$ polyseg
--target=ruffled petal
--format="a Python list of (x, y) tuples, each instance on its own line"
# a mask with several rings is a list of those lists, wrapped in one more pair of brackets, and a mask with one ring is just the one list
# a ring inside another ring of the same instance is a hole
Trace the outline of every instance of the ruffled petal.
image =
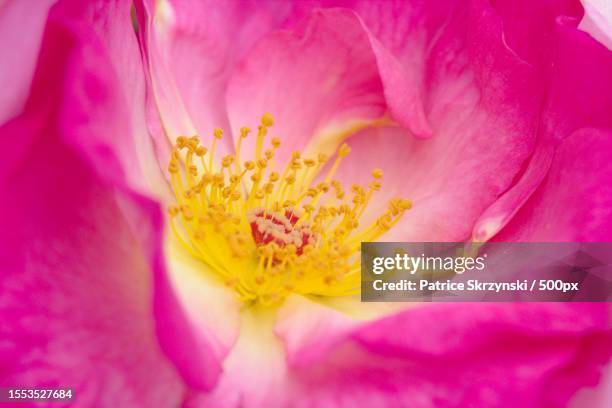
[(409, 308), (418, 307), (418, 303), (399, 302), (367, 303), (361, 302), (358, 296), (315, 300), (299, 296), (290, 296), (278, 311), (274, 329), (275, 334), (282, 341), (287, 363), (291, 367), (301, 367), (306, 366), (322, 358), (340, 343), (345, 340), (346, 336), (373, 321)]
[[(283, 166), (292, 151), (315, 147), (318, 141), (325, 144), (314, 150), (331, 152), (340, 139), (352, 132), (381, 119), (386, 111), (383, 88), (368, 37), (356, 15), (352, 11), (341, 9), (315, 10), (308, 19), (294, 24), (290, 29), (272, 32), (257, 43), (237, 66), (230, 80), (227, 95), (228, 112), (233, 134), (237, 137), (242, 126), (256, 128), (262, 115), (267, 112), (273, 115), (275, 123), (271, 136), (280, 136), (282, 143), (274, 159)], [(244, 140), (245, 151), (255, 151), (256, 137), (252, 136)]]
[[(510, 11), (502, 12), (486, 2), (477, 1), (465, 3), (427, 2), (382, 4), (371, 2), (357, 2), (354, 6), (370, 31), (399, 61), (406, 76), (416, 82), (425, 103), (425, 113), (433, 131), (433, 137), (425, 140), (414, 139), (400, 129), (375, 129), (359, 134), (348, 140), (349, 145), (354, 145), (353, 152), (342, 166), (339, 176), (347, 182), (367, 182), (370, 168), (380, 167), (387, 171), (383, 183), (383, 189), (374, 202), (382, 207), (390, 196), (402, 196), (413, 200), (415, 206), (384, 239), (389, 240), (444, 240), (455, 241), (469, 238), (474, 224), (482, 213), (513, 184), (531, 155), (536, 155), (541, 164), (532, 171), (544, 174), (551, 156), (551, 147), (542, 148), (536, 145), (541, 112), (547, 93), (544, 58), (521, 35), (521, 29), (528, 29), (534, 34), (536, 27), (533, 20), (508, 26)], [(548, 40), (556, 17), (567, 10), (560, 6), (538, 10), (537, 15), (543, 22), (540, 34)]]
[[(181, 1), (177, 0), (149, 1), (136, 1), (140, 40), (146, 63), (149, 91), (149, 109), (150, 127), (156, 142), (157, 153), (163, 163), (168, 161), (170, 151), (169, 146), (177, 136), (198, 134), (208, 145), (215, 127), (219, 127), (230, 130), (225, 105), (225, 89), (236, 60), (261, 36), (274, 27), (281, 25), (285, 19), (300, 14), (301, 5), (288, 2), (279, 7), (279, 2), (243, 1)], [(221, 155), (232, 152), (231, 137), (218, 147)]]
[(328, 402), (342, 400), (348, 405), (356, 403), (377, 407), (486, 406), (562, 406), (578, 387), (596, 384), (598, 371), (611, 355), (606, 344), (611, 337), (606, 305), (560, 305), (466, 304), (461, 305), (435, 305), (414, 309), (363, 327), (332, 353), (327, 361), (300, 373), (307, 385), (306, 398), (323, 406)]
[[(491, 238), (507, 224), (538, 187), (546, 175), (556, 150), (563, 139), (584, 128), (594, 128), (605, 132), (612, 129), (612, 117), (609, 113), (609, 108), (612, 104), (612, 79), (608, 73), (612, 70), (612, 53), (587, 35), (574, 27), (575, 22), (565, 19), (559, 19), (555, 27), (554, 36), (556, 43), (547, 77), (549, 90), (542, 111), (541, 125), (538, 132), (538, 146), (533, 156), (523, 172), (512, 187), (485, 211), (475, 225), (473, 236), (476, 240), (484, 241)], [(580, 159), (586, 163), (591, 159), (587, 156)], [(594, 169), (597, 178), (600, 169)], [(592, 150), (596, 156), (600, 153)], [(590, 197), (583, 197), (588, 201)]]
[(604, 131), (597, 129), (583, 129), (576, 132), (562, 142), (555, 154), (551, 167), (543, 182), (500, 233), (495, 236), (495, 240), (508, 241), (530, 241), (609, 242), (612, 238), (612, 164), (610, 160), (612, 153), (612, 131)]
[(288, 401), (284, 397), (285, 392), (292, 392), (288, 379), (288, 372), (281, 344), (273, 333), (274, 313), (272, 309), (252, 307), (244, 309), (241, 315), (241, 327), (240, 336), (235, 346), (225, 361), (223, 367), (223, 375), (215, 388), (207, 393), (195, 391), (185, 397), (184, 407), (202, 407), (234, 408), (239, 407), (283, 407), (288, 406)]
[[(20, 290), (19, 282), (36, 279), (41, 269), (40, 299), (49, 298), (49, 310), (44, 302), (35, 312), (44, 318), (56, 318), (55, 329), (46, 331), (40, 343), (46, 345), (56, 337), (69, 335), (73, 331), (82, 330), (83, 353), (71, 360), (72, 367), (95, 358), (99, 365), (108, 362), (109, 370), (97, 369), (88, 376), (82, 376), (86, 369), (57, 369), (58, 386), (77, 373), (73, 383), (101, 393), (115, 385), (118, 377), (127, 384), (114, 390), (125, 390), (125, 396), (108, 393), (108, 398), (130, 405), (150, 396), (153, 406), (168, 397), (168, 405), (175, 405), (185, 380), (191, 387), (210, 388), (215, 382), (220, 370), (218, 347), (205, 333), (193, 331), (188, 310), (179, 301), (163, 259), (163, 224), (159, 205), (136, 192), (137, 178), (144, 171), (129, 163), (137, 160), (138, 136), (134, 134), (134, 119), (128, 106), (134, 89), (119, 82), (113, 63), (128, 57), (120, 71), (124, 75), (136, 68), (129, 64), (129, 53), (111, 40), (129, 41), (120, 31), (99, 31), (112, 26), (111, 21), (130, 24), (128, 2), (118, 2), (104, 8), (112, 17), (95, 7), (97, 3), (75, 2), (63, 2), (52, 10), (42, 48), (39, 69), (36, 74), (24, 116), (6, 127), (2, 136), (2, 151), (11, 153), (0, 167), (2, 178), (12, 189), (7, 202), (7, 231), (14, 235), (3, 235), (3, 246), (15, 277), (9, 284)], [(37, 328), (19, 321), (7, 327), (19, 336)], [(53, 369), (52, 354), (43, 349), (38, 355), (40, 361)], [(152, 393), (144, 396), (144, 389), (159, 389), (163, 395)], [(16, 353), (14, 368), (26, 356)], [(29, 374), (25, 366), (19, 369), (24, 381)], [(41, 382), (44, 376), (33, 376), (31, 381)], [(81, 284), (72, 287), (72, 276)], [(91, 401), (104, 401), (97, 394)], [(108, 350), (119, 350), (113, 354), (103, 354)], [(15, 230), (25, 235), (15, 238)], [(85, 323), (90, 314), (91, 327)], [(132, 384), (134, 393), (126, 391)], [(6, 305), (14, 307), (15, 299)], [(57, 275), (57, 288), (52, 281)], [(68, 311), (74, 309), (74, 319)]]
[[(158, 206), (129, 189), (118, 158), (109, 147), (110, 141), (130, 143), (121, 137), (128, 134), (128, 119), (114, 109), (123, 102), (112, 90), (113, 76), (104, 69), (108, 63), (94, 33), (82, 27), (68, 23), (75, 10), (65, 3), (51, 12), (43, 43), (39, 66), (24, 113), (0, 129), (0, 149), (7, 158), (0, 167), (1, 210), (0, 259), (3, 278), (0, 284), (1, 333), (0, 352), (0, 376), (3, 385), (44, 388), (73, 387), (80, 404), (87, 405), (177, 404), (183, 392), (182, 381), (160, 349), (155, 332), (155, 320), (150, 306), (153, 299), (153, 270), (161, 274), (157, 241), (161, 229)], [(86, 109), (93, 104), (97, 107), (95, 113)], [(109, 134), (104, 131), (123, 130)]]
[(278, 341), (269, 336), (270, 320), (256, 316), (257, 320), (244, 319), (245, 335), (227, 361), (225, 374), (216, 390), (210, 394), (193, 394), (185, 405), (192, 407), (216, 406), (221, 407), (318, 407), (341, 406), (396, 407), (435, 407), (486, 406), (515, 407), (564, 406), (578, 388), (597, 383), (601, 368), (610, 358), (609, 342), (612, 338), (607, 305), (601, 304), (454, 304), (423, 306), (368, 324), (339, 337), (319, 355), (301, 359), (304, 364), (286, 365)]
[(0, 236), (0, 263), (3, 273), (0, 289), (0, 337), (0, 383), (4, 386), (47, 388), (72, 387), (79, 405), (92, 406), (177, 405), (183, 393), (182, 381), (159, 347), (155, 333), (155, 323), (150, 307), (152, 300), (151, 250), (134, 232), (124, 213), (129, 210), (143, 218), (139, 231), (143, 234), (154, 233), (157, 209), (144, 200), (122, 193), (99, 178), (75, 152), (60, 141), (53, 118), (36, 117), (27, 113), (0, 129), (0, 138), (4, 153), (10, 151), (4, 142), (18, 134), (38, 139), (24, 155), (14, 172), (1, 174), (0, 194), (4, 197), (0, 219), (3, 226)]

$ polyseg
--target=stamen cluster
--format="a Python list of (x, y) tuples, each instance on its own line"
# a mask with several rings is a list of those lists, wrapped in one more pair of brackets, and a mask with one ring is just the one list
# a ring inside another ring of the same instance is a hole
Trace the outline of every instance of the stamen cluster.
[(245, 301), (259, 301), (265, 304), (279, 303), (290, 293), (326, 296), (339, 296), (357, 293), (359, 289), (360, 242), (375, 240), (396, 224), (411, 205), (410, 201), (399, 198), (392, 199), (385, 212), (368, 225), (361, 227), (359, 221), (371, 200), (373, 194), (381, 188), (382, 170), (372, 170), (372, 180), (367, 187), (352, 184), (349, 195), (334, 177), (342, 161), (351, 152), (348, 144), (341, 145), (329, 167), (326, 154), (306, 159), (296, 150), (281, 171), (276, 171), (275, 154), (281, 143), (279, 138), (271, 138), (268, 148), (264, 150), (264, 141), (273, 122), (271, 115), (265, 114), (257, 131), (254, 156), (244, 162), (241, 157), (242, 141), (250, 135), (249, 128), (242, 128), (235, 145), (235, 154), (215, 159), (216, 144), (224, 136), (221, 129), (215, 129), (210, 150), (202, 146), (198, 137), (177, 137), (168, 168), (177, 203), (169, 207), (172, 228), (175, 235), (191, 254), (205, 263)]

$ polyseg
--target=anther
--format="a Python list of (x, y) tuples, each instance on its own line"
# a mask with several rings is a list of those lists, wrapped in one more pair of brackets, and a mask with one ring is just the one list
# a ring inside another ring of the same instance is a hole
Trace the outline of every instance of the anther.
[(186, 144), (187, 138), (183, 136), (178, 136), (176, 140), (176, 145), (179, 149), (184, 147)]
[(270, 127), (273, 126), (274, 122), (274, 120), (271, 114), (270, 113), (266, 113), (262, 116), (261, 120), (261, 124), (266, 127)]
[(378, 168), (374, 169), (373, 168), (372, 174), (373, 178), (378, 179), (382, 178), (383, 174), (383, 170)]
[(345, 143), (341, 145), (338, 152), (338, 156), (341, 157), (345, 157), (351, 152), (351, 148)]

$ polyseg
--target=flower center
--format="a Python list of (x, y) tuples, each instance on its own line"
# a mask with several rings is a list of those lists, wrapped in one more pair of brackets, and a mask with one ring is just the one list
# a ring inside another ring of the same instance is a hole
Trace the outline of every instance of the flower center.
[(264, 150), (264, 141), (273, 122), (271, 115), (265, 114), (256, 135), (254, 158), (241, 162), (241, 144), (251, 131), (243, 127), (235, 146), (235, 155), (228, 155), (215, 162), (215, 145), (222, 137), (222, 130), (216, 128), (210, 150), (201, 145), (197, 136), (177, 138), (169, 165), (171, 180), (177, 203), (168, 207), (173, 233), (192, 255), (207, 264), (226, 285), (234, 289), (243, 301), (258, 301), (264, 304), (278, 303), (292, 292), (308, 295), (340, 296), (358, 293), (360, 284), (360, 242), (375, 240), (391, 228), (411, 206), (411, 202), (400, 198), (390, 200), (387, 209), (369, 225), (361, 227), (359, 223), (374, 193), (381, 188), (382, 170), (372, 170), (372, 180), (367, 187), (355, 184), (350, 187), (351, 194), (346, 194), (342, 184), (333, 178), (343, 160), (351, 150), (345, 143), (335, 152), (335, 158), (323, 176), (323, 170), (329, 158), (321, 153), (315, 158), (304, 158), (296, 151), (281, 172), (275, 170), (275, 153), (280, 145), (279, 138), (272, 138), (268, 149)]
[(248, 218), (253, 238), (257, 246), (264, 246), (273, 242), (282, 248), (288, 245), (295, 245), (297, 255), (302, 255), (304, 249), (307, 244), (314, 244), (314, 237), (312, 231), (306, 226), (297, 224), (299, 217), (291, 208), (284, 208), (284, 214), (279, 214), (275, 212), (268, 212), (263, 209), (260, 208), (249, 211)]

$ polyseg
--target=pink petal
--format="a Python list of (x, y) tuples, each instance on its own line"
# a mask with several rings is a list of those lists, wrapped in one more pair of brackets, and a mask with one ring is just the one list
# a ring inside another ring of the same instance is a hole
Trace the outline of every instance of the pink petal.
[(587, 34), (575, 28), (575, 22), (560, 18), (554, 32), (556, 44), (550, 70), (547, 74), (550, 81), (550, 93), (547, 99), (543, 116), (544, 131), (553, 134), (556, 139), (560, 139), (583, 127), (603, 128), (608, 129), (612, 128), (612, 117), (610, 113), (610, 106), (612, 102), (612, 77), (608, 74), (612, 68), (612, 52), (594, 40)]
[[(114, 15), (92, 14), (91, 3), (65, 2), (51, 13), (42, 48), (40, 68), (36, 74), (24, 117), (6, 127), (2, 136), (3, 151), (11, 152), (0, 168), (7, 180), (22, 180), (11, 185), (13, 196), (7, 203), (7, 232), (21, 231), (24, 236), (16, 240), (10, 235), (3, 235), (4, 246), (14, 263), (8, 270), (15, 272), (15, 279), (37, 279), (39, 264), (51, 283), (57, 274), (57, 292), (41, 292), (40, 297), (49, 296), (49, 302), (61, 302), (57, 326), (43, 337), (42, 345), (60, 335), (83, 329), (82, 346), (86, 349), (70, 363), (81, 364), (92, 359), (105, 362), (105, 349), (122, 350), (134, 346), (134, 356), (117, 352), (109, 357), (109, 371), (97, 367), (86, 387), (108, 390), (114, 377), (128, 378), (133, 370), (138, 378), (130, 381), (143, 387), (168, 391), (168, 398), (175, 398), (183, 386), (173, 372), (177, 368), (191, 386), (210, 387), (215, 381), (221, 368), (212, 341), (203, 333), (194, 331), (186, 311), (177, 299), (162, 259), (162, 219), (158, 204), (134, 192), (132, 180), (136, 180), (139, 172), (130, 172), (138, 161), (135, 151), (141, 148), (132, 137), (134, 123), (127, 102), (135, 89), (119, 85), (111, 55), (118, 58), (120, 46), (112, 41), (117, 38), (128, 41), (115, 31), (104, 32), (107, 44), (100, 42), (97, 32), (112, 25), (109, 21), (129, 24), (129, 1), (108, 9)], [(76, 385), (90, 377), (83, 376), (84, 369), (70, 371)], [(58, 381), (71, 378), (65, 369), (57, 371)], [(71, 287), (71, 275), (83, 281), (82, 287)], [(42, 302), (41, 316), (54, 317)], [(17, 335), (28, 327), (13, 325), (11, 330)], [(83, 322), (89, 313), (92, 323), (91, 331)], [(139, 391), (129, 394), (126, 390), (125, 398), (134, 398), (144, 392)], [(158, 351), (158, 341), (171, 363)], [(133, 367), (141, 358), (143, 362), (142, 370)], [(53, 357), (40, 351), (41, 361)], [(125, 318), (123, 325), (113, 326), (113, 322)], [(134, 69), (126, 60), (123, 69)], [(85, 341), (88, 334), (94, 336), (91, 341)], [(18, 258), (25, 251), (29, 258)], [(67, 313), (74, 310), (74, 321)], [(93, 15), (98, 17), (92, 22), (87, 19)], [(98, 215), (104, 224), (96, 223)], [(96, 332), (98, 326), (107, 331)], [(30, 164), (29, 157), (38, 159)], [(110, 199), (116, 196), (117, 204)], [(23, 362), (17, 354), (16, 361)]]
[(581, 390), (573, 398), (568, 406), (571, 408), (589, 407), (594, 408), (604, 408), (609, 406), (612, 402), (612, 365), (608, 364), (606, 372), (597, 387), (592, 387)]
[(596, 129), (583, 129), (576, 132), (562, 142), (555, 154), (552, 165), (544, 181), (495, 239), (505, 241), (564, 241), (583, 242), (587, 241), (606, 242), (612, 238), (612, 164), (610, 160), (612, 153), (612, 131), (604, 131)]
[[(438, 2), (424, 2), (409, 6), (400, 2), (391, 7), (366, 2), (357, 4), (356, 8), (373, 34), (395, 55), (411, 78), (417, 78), (426, 106), (425, 112), (433, 130), (433, 137), (428, 140), (404, 140), (410, 136), (400, 130), (377, 129), (355, 136), (347, 142), (355, 148), (338, 176), (346, 182), (367, 182), (369, 169), (380, 166), (388, 173), (383, 182), (383, 190), (375, 203), (384, 203), (388, 197), (399, 195), (413, 200), (415, 206), (384, 240), (463, 240), (470, 236), (474, 222), (512, 183), (534, 151), (542, 104), (547, 92), (544, 63), (519, 33), (521, 28), (535, 29), (531, 24), (513, 25), (511, 30), (504, 32), (508, 12), (499, 14), (495, 8), (483, 2), (474, 2), (467, 7)], [(550, 30), (555, 18), (562, 10), (541, 10), (538, 15), (546, 22), (540, 30)], [(545, 172), (549, 150), (535, 152), (542, 162), (540, 173)], [(400, 40), (394, 32), (403, 32)], [(377, 155), (371, 155), (375, 145)], [(509, 47), (511, 41), (516, 50)]]
[(418, 303), (365, 303), (360, 301), (359, 296), (352, 297), (313, 300), (300, 296), (292, 296), (279, 308), (274, 328), (274, 332), (283, 343), (287, 363), (290, 367), (297, 368), (309, 365), (319, 360), (340, 344), (344, 342), (347, 336), (373, 321), (412, 307), (418, 307)]
[[(360, 325), (365, 324), (352, 317), (339, 313), (340, 307), (335, 303), (335, 310), (298, 296), (291, 296), (277, 313), (276, 309), (253, 307), (243, 309), (240, 336), (224, 362), (224, 371), (216, 387), (209, 392), (193, 392), (188, 395), (185, 402), (185, 407), (272, 407), (301, 406), (301, 399), (308, 400), (303, 394), (305, 386), (292, 368), (317, 362), (344, 341), (347, 335)], [(358, 312), (359, 307), (351, 303), (351, 312)], [(320, 406), (316, 403), (308, 406)]]
[(225, 361), (223, 374), (215, 388), (209, 392), (194, 392), (187, 395), (184, 403), (184, 407), (211, 407), (220, 408), (251, 407), (268, 407), (272, 408), (290, 406), (294, 405), (287, 398), (287, 394), (291, 395), (291, 400), (296, 401), (299, 396), (292, 387), (281, 344), (275, 337), (273, 327), (275, 314), (273, 309), (252, 307), (243, 309), (242, 315), (240, 336), (235, 346)]
[(303, 350), (310, 356), (299, 365), (285, 365), (277, 342), (269, 337), (270, 319), (256, 312), (244, 320), (245, 333), (226, 362), (224, 375), (213, 394), (191, 394), (185, 406), (246, 407), (316, 407), (339, 406), (396, 407), (449, 407), (472, 406), (524, 407), (563, 406), (579, 387), (597, 384), (600, 369), (610, 357), (609, 343), (612, 337), (607, 306), (602, 304), (449, 304), (423, 306), (363, 326), (336, 339), (333, 345), (318, 343), (321, 349), (314, 359), (313, 344)]
[(441, 406), (526, 406), (562, 406), (578, 387), (596, 383), (598, 369), (610, 356), (609, 343), (611, 333), (605, 305), (560, 305), (464, 304), (429, 306), (411, 310), (364, 327), (326, 360), (299, 374), (306, 386), (304, 406), (314, 400), (323, 407), (327, 401), (337, 400), (374, 406), (411, 406), (418, 407)]
[[(77, 100), (74, 105), (80, 108), (67, 113), (76, 124), (88, 120), (103, 124), (106, 128), (97, 127), (101, 140), (113, 146), (129, 184), (140, 192), (151, 191), (158, 195), (167, 194), (167, 187), (163, 181), (159, 166), (152, 153), (153, 147), (146, 129), (144, 104), (145, 94), (142, 63), (139, 54), (137, 42), (131, 27), (130, 2), (118, 0), (104, 3), (103, 12), (96, 9), (103, 6), (95, 2), (88, 4), (75, 1), (66, 1), (55, 6), (52, 11), (56, 16), (54, 23), (61, 25), (62, 35), (80, 37), (63, 45), (60, 41), (50, 43), (39, 57), (39, 67), (46, 58), (54, 62), (44, 69), (39, 68), (32, 87), (33, 93), (27, 102), (30, 109), (38, 109), (45, 104), (47, 96), (42, 92), (35, 93), (34, 88), (47, 86), (63, 73), (62, 69), (67, 69), (60, 60), (69, 58), (71, 49), (81, 44), (72, 44), (85, 37), (90, 44), (79, 51), (88, 61), (70, 68), (75, 71), (66, 73), (75, 77), (74, 82), (66, 81), (66, 86)], [(106, 153), (84, 134), (80, 133), (86, 142), (80, 146), (92, 160), (104, 160)], [(93, 69), (96, 63), (107, 65), (105, 74)], [(107, 121), (108, 116), (125, 118), (123, 122)], [(98, 109), (99, 103), (106, 103), (106, 112)], [(121, 140), (122, 136), (134, 142)]]
[[(139, 19), (139, 35), (146, 62), (151, 99), (152, 117), (158, 113), (161, 121), (152, 126), (160, 160), (166, 162), (169, 156), (168, 142), (174, 142), (175, 136), (198, 134), (208, 143), (215, 127), (221, 127), (230, 133), (225, 104), (225, 89), (235, 60), (262, 35), (274, 26), (278, 26), (292, 12), (298, 13), (299, 5), (287, 3), (280, 7), (278, 2), (244, 1), (166, 1), (136, 1)], [(221, 147), (220, 155), (233, 151), (229, 136)]]
[[(203, 337), (209, 343), (216, 357), (221, 361), (226, 356), (238, 337), (240, 316), (239, 312), (241, 305), (234, 291), (227, 288), (214, 278), (214, 272), (208, 270), (210, 267), (195, 258), (171, 237), (166, 247), (166, 261), (169, 271), (171, 291), (175, 293), (178, 301), (188, 317), (190, 324), (187, 330)], [(166, 319), (173, 320), (175, 311), (171, 309), (162, 309), (158, 317), (162, 321)], [(190, 356), (185, 351), (179, 349), (175, 352), (180, 355)], [(202, 372), (206, 371), (207, 367), (201, 367)], [(208, 365), (208, 361), (203, 362)]]
[(293, 296), (288, 298), (279, 310), (274, 328), (275, 334), (282, 340), (288, 365), (295, 366), (303, 365), (319, 358), (334, 347), (338, 341), (342, 341), (346, 335), (359, 326), (360, 322), (339, 311), (300, 296)]
[(524, 172), (513, 186), (481, 214), (476, 223), (471, 237), (476, 241), (485, 242), (497, 233), (516, 213), (538, 187), (548, 171), (553, 158), (556, 142), (540, 138), (533, 154)]
[(555, 50), (555, 38), (553, 34), (560, 21), (571, 26), (576, 26), (583, 14), (583, 10), (578, 0), (539, 1), (535, 2), (527, 0), (499, 0), (494, 2), (493, 6), (503, 22), (503, 37), (505, 45), (523, 59), (531, 64), (543, 66), (543, 69), (550, 65), (550, 59)]
[[(308, 19), (291, 25), (291, 29), (275, 31), (261, 39), (237, 66), (229, 84), (227, 95), (227, 104), (232, 131), (236, 137), (241, 126), (247, 126), (255, 130), (263, 113), (270, 112), (276, 120), (270, 136), (279, 136), (283, 142), (275, 160), (283, 167), (289, 154), (294, 150), (304, 150), (309, 143), (313, 146), (317, 140), (325, 144), (321, 150), (326, 150), (349, 133), (382, 118), (386, 111), (386, 104), (376, 58), (373, 52), (369, 37), (356, 15), (349, 10), (339, 9), (315, 10)], [(256, 138), (252, 136), (245, 140), (245, 151), (253, 151)]]
[[(550, 71), (547, 75), (549, 91), (542, 115), (542, 123), (538, 136), (538, 147), (526, 170), (511, 189), (483, 213), (475, 226), (473, 236), (478, 240), (486, 240), (495, 235), (504, 225), (508, 223), (535, 190), (545, 176), (559, 141), (582, 128), (586, 127), (612, 129), (612, 117), (609, 113), (609, 108), (612, 104), (612, 78), (608, 74), (612, 68), (612, 54), (584, 33), (574, 28), (565, 20), (560, 20), (555, 32), (557, 42)], [(588, 156), (581, 159), (587, 162)]]
[[(170, 195), (169, 189), (154, 153), (155, 148), (147, 128), (146, 93), (146, 85), (143, 73), (144, 68), (132, 21), (132, 1), (114, 0), (91, 4), (82, 11), (90, 23), (105, 50), (116, 86), (115, 90), (121, 99), (120, 104), (116, 104), (117, 110), (121, 109), (129, 115), (128, 129), (116, 129), (115, 132), (128, 132), (133, 143), (114, 144), (129, 183), (138, 191), (164, 198)], [(95, 112), (95, 106), (87, 106), (84, 108)], [(97, 12), (94, 6), (103, 9)]]
[(55, 0), (38, 1), (35, 8), (29, 2), (11, 1), (3, 2), (0, 6), (0, 58), (3, 62), (0, 66), (0, 82), (4, 85), (0, 97), (0, 123), (4, 123), (8, 119), (20, 112), (27, 98), (38, 55), (43, 31), (49, 9)]
[(145, 73), (148, 81), (147, 86), (150, 123), (150, 127), (156, 146), (160, 162), (168, 162), (171, 144), (177, 136), (182, 135), (190, 136), (197, 133), (192, 119), (187, 111), (176, 85), (175, 80), (169, 72), (168, 64), (172, 62), (163, 58), (165, 50), (157, 43), (165, 41), (174, 22), (174, 14), (173, 9), (167, 1), (156, 2), (150, 1), (139, 1), (134, 3), (138, 24), (137, 31), (144, 56)]
[[(91, 170), (87, 161), (63, 140), (74, 136), (74, 127), (59, 131), (62, 119), (42, 111), (27, 110), (24, 114), (0, 129), (0, 146), (6, 154), (19, 153), (19, 159), (14, 167), (3, 167), (0, 173), (0, 196), (8, 198), (2, 201), (0, 243), (0, 261), (3, 277), (0, 283), (0, 337), (0, 375), (2, 386), (13, 386), (48, 388), (73, 387), (79, 404), (119, 406), (164, 404), (175, 405), (179, 403), (183, 390), (182, 382), (173, 367), (160, 350), (155, 333), (155, 321), (150, 307), (152, 300), (152, 268), (157, 268), (154, 250), (143, 237), (155, 237), (159, 228), (159, 210), (147, 199), (128, 192), (124, 184), (110, 183), (112, 176), (105, 180)], [(45, 44), (57, 38), (67, 39), (51, 28), (46, 35)], [(118, 164), (112, 153), (107, 159), (110, 169)], [(130, 223), (141, 218), (137, 236)], [(51, 92), (47, 96), (57, 95), (57, 88)], [(69, 110), (71, 103), (61, 103)], [(82, 126), (93, 131), (89, 123)]]
[[(505, 183), (511, 183), (510, 175), (517, 171), (520, 163), (518, 157), (525, 154), (523, 148), (501, 140), (492, 147), (488, 134), (475, 127), (461, 132), (447, 132), (428, 139), (415, 139), (400, 128), (374, 128), (362, 132), (346, 140), (352, 150), (338, 172), (337, 178), (349, 187), (353, 182), (365, 185), (371, 180), (371, 169), (380, 167), (384, 173), (381, 190), (375, 194), (367, 212), (360, 223), (364, 229), (377, 216), (382, 215), (389, 200), (398, 196), (412, 200), (413, 208), (406, 212), (402, 220), (381, 238), (386, 241), (460, 241), (469, 236), (473, 224), (484, 208), (496, 198)], [(517, 139), (519, 135), (508, 135)]]

